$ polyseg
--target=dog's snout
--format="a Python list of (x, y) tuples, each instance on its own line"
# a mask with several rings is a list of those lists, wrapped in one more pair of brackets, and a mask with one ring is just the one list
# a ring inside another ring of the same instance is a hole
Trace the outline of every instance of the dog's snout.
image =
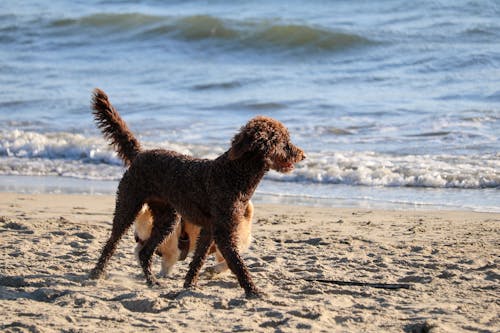
[(305, 152), (301, 149), (297, 147), (294, 148), (296, 148), (296, 152), (297, 162), (299, 162), (305, 159), (306, 159), (307, 156), (306, 156)]
[(289, 143), (286, 150), (288, 151), (290, 157), (295, 161), (294, 163), (300, 162), (306, 158), (306, 154), (305, 153), (302, 149), (297, 146), (290, 143)]

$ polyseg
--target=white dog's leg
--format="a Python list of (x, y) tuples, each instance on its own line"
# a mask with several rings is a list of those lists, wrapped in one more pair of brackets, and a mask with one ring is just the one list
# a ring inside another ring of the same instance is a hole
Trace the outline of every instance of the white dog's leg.
[(173, 271), (174, 265), (176, 264), (177, 260), (177, 253), (174, 254), (176, 255), (172, 255), (172, 253), (167, 253), (169, 254), (162, 254), (161, 266), (161, 270), (159, 274), (160, 277), (167, 277), (171, 275)]
[(138, 242), (137, 243), (135, 247), (134, 254), (136, 259), (139, 264), (140, 264), (139, 255), (139, 253), (143, 247), (143, 244), (142, 244)]

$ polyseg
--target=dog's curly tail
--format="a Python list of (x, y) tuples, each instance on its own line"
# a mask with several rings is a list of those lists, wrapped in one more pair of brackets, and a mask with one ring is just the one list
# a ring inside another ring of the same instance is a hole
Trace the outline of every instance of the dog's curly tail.
[(101, 130), (104, 136), (116, 150), (119, 156), (127, 166), (130, 165), (137, 155), (141, 150), (141, 147), (138, 141), (110, 102), (105, 92), (98, 88), (93, 90), (92, 102), (92, 106), (94, 118), (97, 125)]

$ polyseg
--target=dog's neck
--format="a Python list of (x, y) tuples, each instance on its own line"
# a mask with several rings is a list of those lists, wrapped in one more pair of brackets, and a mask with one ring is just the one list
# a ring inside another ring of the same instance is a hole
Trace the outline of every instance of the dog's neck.
[(262, 156), (251, 153), (247, 153), (238, 159), (232, 160), (228, 157), (230, 153), (226, 152), (217, 159), (218, 162), (225, 165), (227, 171), (238, 176), (232, 179), (238, 179), (238, 183), (234, 184), (230, 184), (240, 197), (241, 200), (248, 201), (252, 196), (255, 190), (265, 174), (269, 170), (269, 166), (265, 159)]

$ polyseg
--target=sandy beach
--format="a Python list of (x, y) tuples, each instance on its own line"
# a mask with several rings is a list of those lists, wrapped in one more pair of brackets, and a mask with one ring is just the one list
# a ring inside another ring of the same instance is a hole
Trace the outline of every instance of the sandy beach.
[[(182, 285), (189, 261), (179, 262), (172, 277), (162, 279), (163, 287), (148, 289), (133, 254), (134, 244), (132, 230), (121, 242), (104, 279), (88, 282), (87, 277), (109, 232), (114, 203), (113, 196), (51, 195), (35, 195), (0, 193), (0, 256), (0, 330), (10, 332), (125, 332), (146, 331), (203, 332), (500, 332), (500, 241), (499, 232), (500, 214), (463, 211), (377, 211), (351, 208), (322, 208), (295, 206), (256, 205), (252, 246), (244, 258), (257, 285), (264, 293), (263, 298), (247, 300), (233, 275), (229, 273), (212, 279), (202, 275), (196, 290), (183, 290)], [(154, 271), (160, 271), (159, 260), (155, 258)]]

